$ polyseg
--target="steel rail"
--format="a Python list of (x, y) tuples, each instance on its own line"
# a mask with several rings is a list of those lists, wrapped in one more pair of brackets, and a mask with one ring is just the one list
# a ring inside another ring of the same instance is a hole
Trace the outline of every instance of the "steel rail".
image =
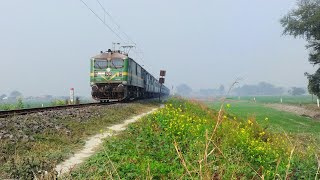
[(67, 109), (78, 108), (93, 106), (110, 105), (115, 104), (115, 102), (112, 102), (108, 103), (91, 103), (72, 105), (52, 106), (48, 107), (42, 107), (36, 108), (22, 109), (12, 110), (0, 111), (0, 118), (1, 118), (18, 115), (25, 115), (34, 113), (50, 111)]

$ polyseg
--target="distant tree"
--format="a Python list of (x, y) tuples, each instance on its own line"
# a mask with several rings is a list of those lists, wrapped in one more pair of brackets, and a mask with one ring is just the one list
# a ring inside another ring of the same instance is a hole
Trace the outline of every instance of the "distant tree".
[(67, 105), (68, 104), (67, 101), (59, 99), (57, 99), (51, 102), (52, 107), (53, 106), (58, 106)]
[(269, 83), (265, 82), (261, 82), (257, 85), (258, 91), (258, 95), (279, 95), (283, 93), (283, 89), (279, 87), (275, 87), (275, 86)]
[[(315, 92), (313, 92), (313, 87), (314, 89), (313, 84), (315, 83), (310, 83), (309, 81), (308, 86), (307, 90), (308, 88), (308, 93), (312, 95), (312, 102), (314, 102), (314, 98)], [(310, 81), (309, 77), (308, 80)]]
[[(284, 28), (284, 35), (290, 35), (295, 37), (301, 37), (307, 40), (307, 48), (310, 49), (309, 58), (310, 63), (315, 66), (320, 64), (320, 0), (299, 0), (297, 5), (298, 5), (296, 9), (291, 10), (287, 15), (282, 18), (280, 22)], [(315, 74), (305, 73), (309, 81), (308, 89), (310, 93), (317, 95), (320, 99), (320, 74), (319, 67)]]
[(237, 87), (239, 88), (234, 89), (234, 92), (238, 95), (242, 96), (251, 95), (279, 95), (283, 94), (284, 91), (283, 88), (279, 87), (275, 87), (275, 86), (269, 83), (263, 82), (258, 83), (260, 84), (254, 85), (244, 85), (241, 87)]
[(308, 89), (309, 93), (315, 95), (319, 98), (320, 98), (320, 69), (318, 69), (315, 74), (311, 75), (307, 75), (309, 83), (308, 85)]
[(22, 97), (22, 93), (21, 93), (18, 91), (12, 91), (10, 94), (10, 98), (15, 99), (16, 99), (20, 97)]
[(200, 95), (205, 96), (205, 97), (219, 95), (219, 90), (217, 89), (200, 89), (199, 91)]
[(44, 98), (47, 99), (52, 99), (54, 97), (51, 95), (45, 95)]
[(294, 87), (292, 87), (291, 92), (292, 95), (295, 96), (306, 94), (304, 93), (306, 92), (304, 88)]
[(224, 85), (220, 85), (219, 89), (220, 95), (223, 95), (225, 91), (225, 89)]
[(24, 104), (22, 98), (18, 98), (17, 105), (16, 104), (16, 109), (23, 109), (24, 108)]
[(177, 93), (182, 96), (189, 96), (191, 94), (192, 90), (189, 86), (185, 84), (180, 84), (182, 85), (177, 86)]
[(4, 99), (4, 98), (8, 96), (6, 94), (2, 94), (1, 96), (0, 94), (0, 100)]

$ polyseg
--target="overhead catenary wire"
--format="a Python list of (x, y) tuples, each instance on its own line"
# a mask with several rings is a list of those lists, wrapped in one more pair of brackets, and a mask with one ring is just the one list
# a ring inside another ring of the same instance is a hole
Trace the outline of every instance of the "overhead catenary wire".
[(140, 58), (139, 53), (143, 53), (142, 50), (135, 41), (133, 41), (131, 37), (128, 34), (121, 30), (119, 23), (117, 23), (115, 19), (106, 9), (102, 4), (100, 0), (96, 0), (97, 2), (104, 12), (104, 14), (106, 14), (116, 26), (118, 31), (124, 35), (128, 40), (128, 41), (134, 45), (135, 45), (135, 47), (141, 52), (138, 52), (134, 50), (133, 51), (138, 55), (141, 60), (144, 58), (142, 57), (141, 56)]
[(86, 4), (83, 0), (79, 0), (96, 16), (110, 31), (112, 31), (122, 42), (126, 43), (125, 42), (118, 33), (117, 33), (107, 24), (106, 23), (95, 11), (92, 11), (94, 10), (90, 8), (87, 4), (87, 2)]
[[(109, 26), (106, 22), (104, 17), (104, 19), (97, 14), (93, 9), (89, 7), (87, 3), (86, 4), (83, 0), (80, 0), (99, 20), (114, 34), (121, 40), (121, 42), (126, 44), (126, 41), (122, 38), (120, 34), (122, 33), (124, 35), (128, 42), (132, 43), (135, 47), (136, 49), (131, 50), (136, 54), (136, 56), (139, 60), (143, 62), (143, 64), (149, 67), (149, 71), (152, 71), (153, 68), (147, 63), (144, 61), (143, 56), (140, 56), (140, 54), (144, 54), (143, 53), (142, 49), (138, 46), (136, 42), (134, 42), (130, 36), (120, 29), (120, 26), (113, 17), (106, 9), (99, 0), (96, 0), (99, 5), (102, 9), (104, 13), (104, 15), (106, 14), (111, 19), (112, 23), (114, 23), (116, 27), (114, 30), (110, 25)], [(136, 50), (137, 48), (138, 50), (138, 51)], [(119, 32), (116, 32), (117, 31)]]
[(135, 45), (138, 45), (131, 39), (133, 38), (130, 38), (128, 34), (127, 34), (123, 31), (120, 29), (120, 26), (113, 17), (106, 9), (99, 0), (96, 0), (104, 12), (104, 14), (107, 14), (110, 18), (112, 22), (116, 25), (118, 31), (122, 33), (128, 40), (129, 41)]
[(141, 56), (139, 55), (144, 53), (143, 52), (141, 48), (139, 47), (137, 43), (132, 40), (132, 39), (128, 34), (121, 30), (120, 25), (116, 22), (115, 18), (110, 14), (102, 4), (100, 1), (101, 0), (96, 0), (97, 2), (104, 12), (104, 14), (106, 14), (116, 26), (118, 31), (124, 35), (128, 40), (131, 43), (137, 48), (139, 52), (137, 52), (134, 48), (133, 50), (135, 53), (138, 59), (139, 58), (144, 64), (148, 65), (147, 64), (143, 59), (143, 56)]

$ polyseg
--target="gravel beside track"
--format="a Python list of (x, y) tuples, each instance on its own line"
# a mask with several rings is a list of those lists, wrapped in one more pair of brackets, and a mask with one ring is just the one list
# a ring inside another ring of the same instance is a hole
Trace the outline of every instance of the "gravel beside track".
[[(20, 115), (30, 114), (32, 113), (41, 112), (57, 110), (62, 109), (79, 108), (85, 107), (88, 106), (94, 106), (103, 105), (99, 103), (87, 103), (87, 104), (69, 105), (58, 106), (46, 107), (33, 108), (27, 109), (10, 110), (4, 111), (0, 111), (0, 118), (11, 116)], [(110, 104), (106, 104), (104, 105), (108, 105)], [(114, 104), (113, 102), (112, 104)]]
[(113, 108), (119, 106), (125, 106), (128, 104), (111, 104), (107, 106), (105, 105), (98, 105), (84, 105), (75, 107), (61, 108), (63, 107), (48, 110), (48, 109), (38, 112), (32, 112), (31, 114), (17, 115), (4, 117), (0, 117), (0, 140), (9, 140), (14, 142), (19, 140), (26, 141), (33, 141), (33, 135), (43, 132), (46, 130), (50, 129), (62, 131), (68, 134), (70, 132), (66, 126), (62, 122), (63, 120), (67, 120), (69, 119), (73, 121), (80, 122), (88, 121), (91, 117), (100, 117), (102, 113), (101, 112), (106, 108)]

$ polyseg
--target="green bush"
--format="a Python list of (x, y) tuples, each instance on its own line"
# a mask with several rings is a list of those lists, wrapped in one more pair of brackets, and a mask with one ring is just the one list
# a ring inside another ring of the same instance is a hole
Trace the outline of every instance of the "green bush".
[(55, 100), (53, 101), (52, 101), (51, 105), (54, 106), (62, 106), (67, 104), (65, 100)]
[(24, 108), (24, 104), (22, 98), (18, 98), (16, 106), (16, 109), (23, 109)]
[(1, 105), (0, 106), (0, 110), (12, 110), (16, 109), (16, 106), (12, 104), (3, 104)]

